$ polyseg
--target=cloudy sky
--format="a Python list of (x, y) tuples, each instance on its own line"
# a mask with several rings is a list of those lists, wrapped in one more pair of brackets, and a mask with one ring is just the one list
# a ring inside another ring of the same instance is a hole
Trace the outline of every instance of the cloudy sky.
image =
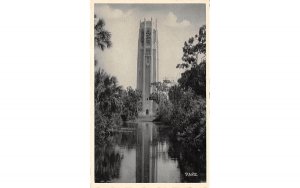
[(158, 30), (159, 56), (159, 76), (160, 80), (165, 78), (178, 79), (182, 70), (176, 69), (176, 65), (181, 62), (183, 42), (198, 33), (199, 27), (205, 24), (205, 4), (95, 4), (95, 13), (98, 18), (103, 18), (107, 25), (104, 27), (112, 33), (112, 39), (113, 47), (102, 52), (99, 48), (95, 48), (95, 57), (98, 61), (97, 69), (100, 67), (110, 74), (116, 76), (120, 84), (125, 87), (130, 86), (136, 88), (137, 51), (138, 45), (138, 33), (140, 20), (144, 20), (144, 18), (148, 20), (153, 19), (157, 19)]

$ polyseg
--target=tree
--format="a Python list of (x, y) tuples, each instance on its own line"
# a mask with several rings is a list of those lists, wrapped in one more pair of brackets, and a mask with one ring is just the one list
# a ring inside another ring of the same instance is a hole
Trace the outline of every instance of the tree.
[(181, 89), (178, 85), (174, 85), (172, 86), (171, 86), (168, 93), (169, 99), (174, 105), (177, 105), (180, 99), (183, 94), (182, 87)]
[[(105, 22), (102, 18), (99, 18), (97, 22), (94, 27), (94, 45), (99, 48), (103, 51), (105, 48), (109, 48), (112, 47), (111, 37), (111, 33), (105, 29), (104, 30)], [(99, 63), (98, 62), (95, 58), (94, 62), (94, 66), (95, 66)], [(96, 21), (97, 17), (94, 13), (94, 18)]]
[[(198, 63), (198, 57), (201, 53), (203, 56), (201, 59), (201, 63), (202, 62), (205, 60), (206, 54), (206, 25), (204, 25), (199, 28), (199, 31), (198, 36), (196, 33), (195, 37), (191, 37), (186, 43), (186, 41), (184, 42), (183, 53), (183, 58), (182, 56), (183, 63), (177, 65), (176, 68), (187, 68), (196, 66)], [(195, 45), (194, 43), (196, 39), (198, 41)]]
[(151, 85), (154, 89), (154, 92), (151, 93), (149, 98), (154, 101), (158, 104), (160, 104), (162, 100), (167, 100), (167, 94), (170, 87), (169, 85), (171, 82), (170, 80), (164, 79), (163, 82), (155, 82), (151, 83)]
[(156, 121), (160, 121), (166, 123), (167, 125), (170, 121), (170, 119), (172, 112), (173, 105), (172, 104), (168, 98), (168, 92), (170, 88), (170, 85), (171, 81), (166, 79), (162, 81), (164, 82), (155, 82), (151, 83), (151, 85), (153, 88), (154, 92), (150, 94), (150, 100), (152, 100), (158, 104), (157, 115)]
[(95, 110), (95, 130), (96, 136), (106, 135), (109, 131), (109, 129), (116, 125), (120, 124), (121, 119), (120, 114), (121, 116), (122, 106), (123, 104), (121, 99), (122, 87), (118, 86), (117, 79), (113, 76), (108, 75), (103, 69), (100, 69), (95, 72), (95, 84), (94, 88), (95, 88), (94, 94)]
[[(182, 63), (177, 65), (176, 68), (182, 68), (187, 70), (181, 74), (181, 78), (178, 81), (180, 87), (187, 91), (190, 87), (197, 95), (201, 95), (202, 97), (206, 97), (206, 26), (204, 25), (200, 27), (198, 35), (195, 35), (195, 37), (191, 37), (188, 41), (184, 43), (183, 52)], [(201, 63), (198, 63), (199, 59), (198, 59), (201, 54), (202, 56), (200, 62)], [(197, 41), (196, 45), (194, 42)]]
[(96, 138), (98, 135), (98, 140), (102, 139), (105, 135), (109, 134), (111, 129), (121, 125), (122, 121), (120, 120), (126, 120), (135, 119), (138, 115), (138, 111), (142, 108), (141, 99), (142, 95), (140, 91), (132, 89), (133, 88), (129, 87), (125, 90), (118, 84), (117, 78), (106, 73), (103, 69), (99, 68), (95, 73), (94, 97), (95, 107), (95, 132)]
[(99, 19), (94, 27), (94, 38), (95, 46), (100, 48), (102, 51), (106, 48), (110, 48), (112, 46), (111, 37), (111, 33), (104, 28), (105, 24), (105, 21), (101, 18), (99, 18)]
[(128, 86), (126, 90), (123, 90), (122, 97), (123, 104), (122, 113), (122, 119), (125, 120), (130, 120), (134, 119), (138, 116), (138, 112), (142, 109), (142, 104), (141, 102), (142, 94), (139, 90), (135, 90)]
[(183, 90), (188, 90), (188, 88), (190, 88), (196, 93), (194, 94), (200, 95), (204, 97), (206, 96), (206, 65), (205, 61), (202, 61), (200, 64), (196, 65), (190, 69), (186, 70), (185, 72), (181, 74), (181, 78), (178, 79), (178, 82), (181, 88), (185, 89)]
[(174, 105), (170, 123), (173, 127), (173, 132), (178, 141), (187, 148), (191, 149), (191, 151), (196, 151), (201, 153), (201, 163), (205, 165), (206, 137), (206, 26), (204, 25), (199, 28), (199, 33), (184, 43), (183, 52), (182, 63), (177, 65), (176, 68), (186, 69), (178, 80), (178, 85), (172, 86), (169, 90), (169, 98)]

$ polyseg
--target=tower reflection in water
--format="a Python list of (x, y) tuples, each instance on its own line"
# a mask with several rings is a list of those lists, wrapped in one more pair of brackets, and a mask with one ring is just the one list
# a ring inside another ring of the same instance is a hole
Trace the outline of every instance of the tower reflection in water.
[(157, 132), (156, 125), (152, 123), (143, 122), (138, 124), (137, 127), (137, 138), (136, 159), (136, 182), (139, 183), (150, 183), (157, 182)]

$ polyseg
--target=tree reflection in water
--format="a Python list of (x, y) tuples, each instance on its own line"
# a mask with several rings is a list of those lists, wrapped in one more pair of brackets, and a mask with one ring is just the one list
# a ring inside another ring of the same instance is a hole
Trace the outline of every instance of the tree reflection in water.
[[(123, 127), (119, 132), (112, 135), (95, 144), (95, 183), (110, 182), (119, 182), (123, 183), (128, 182), (167, 182), (171, 183), (176, 182), (206, 182), (206, 163), (205, 152), (195, 152), (198, 150), (178, 143), (172, 136), (170, 127), (160, 124), (150, 123), (141, 123), (129, 125), (124, 125)], [(185, 174), (188, 173), (193, 173), (197, 175), (190, 176)], [(130, 157), (136, 157), (134, 159)]]
[[(191, 148), (187, 148), (189, 147), (180, 144), (172, 139), (173, 140), (169, 142), (169, 148), (168, 153), (170, 157), (178, 160), (179, 167), (181, 175), (181, 182), (206, 182), (206, 168), (205, 153), (195, 152), (197, 151), (191, 151)], [(193, 174), (195, 175), (190, 175)]]
[(109, 182), (113, 179), (119, 177), (120, 168), (121, 164), (121, 161), (123, 157), (114, 147), (114, 138), (116, 137), (107, 137), (107, 139), (95, 145), (95, 182), (98, 183), (105, 182)]
[[(178, 161), (179, 168), (181, 176), (180, 177), (182, 183), (189, 182), (206, 182), (206, 154), (207, 153), (203, 152), (204, 153), (198, 152), (196, 148), (191, 148), (188, 146), (183, 145), (176, 141), (176, 137), (175, 139), (170, 131), (170, 127), (164, 126), (166, 127), (161, 127), (159, 130), (159, 137), (158, 135), (159, 142), (167, 142), (169, 146), (168, 151), (168, 153), (169, 157), (173, 159)], [(187, 175), (187, 173), (192, 174), (192, 173), (196, 173), (198, 175), (192, 176), (194, 175)]]

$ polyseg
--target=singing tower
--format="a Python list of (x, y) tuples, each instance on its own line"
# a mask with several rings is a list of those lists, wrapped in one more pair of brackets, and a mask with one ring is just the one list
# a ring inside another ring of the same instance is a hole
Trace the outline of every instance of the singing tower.
[(138, 45), (137, 70), (137, 89), (142, 92), (142, 111), (138, 114), (143, 115), (155, 115), (157, 109), (157, 105), (154, 101), (149, 99), (150, 95), (154, 89), (150, 84), (158, 81), (159, 77), (158, 70), (159, 66), (158, 51), (158, 37), (157, 24), (157, 20), (153, 21), (151, 17), (150, 21), (145, 20), (140, 22), (139, 34)]

